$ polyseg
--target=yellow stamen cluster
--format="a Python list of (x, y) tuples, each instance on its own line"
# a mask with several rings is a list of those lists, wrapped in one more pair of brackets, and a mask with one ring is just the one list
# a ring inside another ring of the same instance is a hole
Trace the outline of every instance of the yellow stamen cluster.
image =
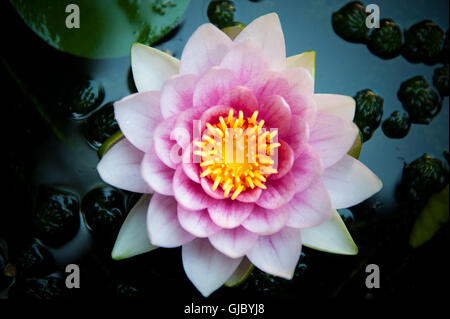
[(264, 129), (264, 120), (257, 122), (258, 111), (254, 112), (250, 118), (244, 119), (243, 112), (239, 110), (237, 118), (233, 115), (235, 111), (231, 108), (226, 118), (220, 116), (216, 124), (206, 123), (206, 128), (202, 136), (202, 141), (195, 141), (194, 145), (201, 149), (193, 151), (195, 155), (201, 156), (201, 164), (202, 172), (200, 177), (209, 177), (213, 182), (212, 190), (214, 191), (220, 186), (224, 192), (224, 198), (232, 194), (231, 199), (236, 199), (244, 190), (257, 188), (266, 189), (265, 183), (268, 175), (278, 173), (273, 166), (274, 162), (271, 156), (275, 148), (279, 147), (280, 143), (272, 142), (278, 131), (269, 132)]

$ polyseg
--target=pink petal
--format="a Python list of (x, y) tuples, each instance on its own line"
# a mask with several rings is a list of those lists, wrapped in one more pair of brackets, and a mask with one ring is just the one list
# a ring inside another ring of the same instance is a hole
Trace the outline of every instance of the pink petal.
[(295, 68), (291, 68), (286, 70), (282, 73), (283, 77), (287, 79), (290, 86), (291, 93), (296, 94), (310, 96), (314, 95), (314, 81), (311, 75), (307, 69), (299, 67)]
[(147, 214), (147, 229), (150, 240), (153, 245), (168, 248), (178, 247), (194, 239), (194, 236), (186, 231), (181, 227), (177, 217), (177, 203), (173, 196), (166, 196), (156, 193), (155, 193), (151, 199)]
[(174, 177), (173, 182), (174, 195), (177, 201), (182, 205), (188, 209), (193, 210), (201, 210), (209, 207), (214, 204), (216, 200), (207, 195), (203, 190), (200, 184), (196, 183), (186, 176), (183, 170), (181, 165), (177, 167)]
[(288, 227), (286, 227), (279, 232), (275, 234), (267, 236), (260, 236), (257, 242), (247, 254), (248, 259), (257, 267), (262, 270), (273, 275), (288, 279), (292, 279), (298, 261), (300, 257), (301, 249), (301, 239), (300, 230)]
[(289, 218), (290, 214), (290, 210), (283, 208), (287, 205), (283, 205), (283, 206), (277, 209), (272, 210), (263, 208), (255, 205), (255, 207), (250, 215), (247, 219), (243, 221), (242, 226), (248, 230), (252, 232), (256, 233), (260, 235), (270, 235), (275, 233), (281, 230), (286, 224)]
[(291, 201), (286, 204), (286, 209), (290, 210), (289, 218), (287, 222), (287, 226), (298, 228), (305, 228), (317, 226), (332, 217), (332, 209), (331, 200), (327, 190), (321, 181), (319, 179), (301, 193), (296, 193)]
[(340, 160), (349, 150), (353, 144), (358, 133), (358, 129), (354, 123), (345, 120), (332, 114), (320, 112), (318, 112), (317, 118), (315, 124), (311, 129), (309, 143), (319, 155), (326, 169)]
[(350, 156), (345, 155), (340, 161), (325, 170), (322, 176), (322, 180), (330, 195), (333, 207), (337, 209), (349, 207), (357, 204), (372, 196), (382, 188), (382, 182), (374, 173), (359, 161)]
[[(232, 108), (237, 111), (242, 110), (245, 116), (250, 117), (254, 111), (259, 109), (258, 101), (250, 89), (242, 86), (237, 86), (226, 93), (222, 96), (218, 103), (220, 105), (229, 106), (227, 107)], [(236, 117), (239, 114), (235, 114)]]
[(244, 84), (257, 75), (264, 71), (269, 70), (269, 64), (264, 58), (260, 50), (256, 49), (248, 39), (248, 41), (242, 42), (234, 46), (225, 56), (219, 66), (228, 69), (232, 71), (241, 84)]
[(164, 118), (168, 118), (172, 116), (180, 113), (192, 107), (193, 105), (193, 92), (199, 78), (199, 75), (189, 74), (181, 74), (174, 76), (167, 80), (164, 85), (161, 92), (161, 112)]
[(249, 216), (253, 209), (254, 204), (250, 203), (245, 203), (234, 200), (228, 199), (222, 200), (216, 200), (212, 205), (208, 207), (208, 211), (210, 216), (214, 223), (221, 227), (226, 228), (234, 228), (238, 226)]
[(142, 161), (141, 170), (142, 176), (147, 183), (157, 192), (164, 195), (173, 195), (173, 190), (172, 183), (175, 170), (165, 165), (158, 157), (153, 149), (146, 153)]
[(213, 106), (217, 105), (221, 97), (228, 91), (239, 84), (239, 82), (232, 72), (232, 71), (222, 68), (214, 67), (207, 71), (201, 78), (197, 84), (194, 92), (193, 99), (193, 103), (194, 107), (203, 110), (203, 111)]
[(290, 94), (284, 97), (290, 108), (293, 115), (297, 115), (311, 127), (314, 125), (317, 114), (318, 109), (317, 104), (315, 100), (312, 96), (306, 95), (294, 94)]
[(257, 201), (261, 195), (262, 191), (263, 190), (259, 188), (255, 188), (253, 189), (248, 189), (240, 194), (239, 195), (236, 199), (238, 201), (246, 203), (253, 203)]
[(286, 65), (286, 52), (283, 32), (281, 26), (277, 13), (271, 13), (258, 18), (254, 20), (238, 35), (234, 41), (236, 43), (244, 42), (250, 39), (254, 43), (264, 56), (266, 61), (268, 61), (273, 70), (283, 70)]
[(115, 117), (121, 130), (127, 139), (135, 146), (139, 149), (145, 152), (149, 150), (152, 144), (153, 138), (153, 131), (162, 119), (162, 117), (159, 106), (160, 100), (160, 93), (156, 91), (148, 91), (143, 93), (138, 93), (130, 95), (117, 102), (114, 103)]
[(287, 135), (284, 138), (291, 148), (294, 153), (294, 158), (297, 158), (303, 151), (307, 144), (309, 138), (310, 132), (309, 126), (305, 120), (299, 115), (292, 115), (291, 128)]
[(283, 138), (289, 133), (291, 125), (291, 111), (289, 106), (286, 102), (281, 96), (277, 95), (271, 95), (260, 99), (260, 115), (257, 117), (264, 120), (268, 129), (277, 129), (280, 137)]
[(304, 150), (300, 155), (294, 162), (291, 171), (294, 177), (296, 184), (296, 192), (301, 192), (311, 185), (312, 182), (316, 180), (322, 175), (323, 171), (322, 161), (317, 153), (311, 146), (307, 145)]
[(294, 161), (294, 153), (288, 144), (282, 140), (277, 141), (282, 145), (277, 148), (277, 156), (274, 157), (275, 162), (274, 166), (278, 171), (278, 173), (271, 175), (270, 180), (276, 180), (286, 175), (291, 169), (293, 165)]
[(182, 165), (184, 173), (193, 181), (197, 183), (200, 183), (200, 179), (201, 169), (199, 165), (200, 158), (196, 158), (200, 156), (198, 156), (193, 154), (193, 148), (196, 149), (198, 148), (191, 143), (184, 151), (183, 154), (183, 161)]
[(107, 183), (116, 187), (126, 190), (139, 193), (153, 193), (152, 189), (141, 176), (140, 168), (144, 153), (137, 149), (126, 139), (123, 139), (118, 142), (110, 149), (107, 152), (98, 163), (97, 170), (101, 178)]
[[(176, 137), (172, 130), (174, 129), (177, 117), (173, 116), (160, 122), (156, 127), (153, 135), (154, 145), (154, 149), (157, 155), (162, 162), (167, 166), (174, 170), (181, 161), (178, 154), (176, 144)], [(188, 135), (186, 138), (189, 139)]]
[(226, 34), (211, 24), (204, 24), (197, 29), (189, 39), (183, 50), (180, 63), (180, 74), (201, 74), (210, 68), (219, 64), (223, 58), (232, 46), (232, 42)]
[(296, 186), (295, 181), (291, 172), (279, 179), (275, 180), (268, 179), (266, 183), (267, 189), (263, 190), (260, 197), (256, 202), (256, 204), (264, 208), (269, 209), (276, 209), (282, 206), (291, 200), (296, 190)]
[(279, 95), (286, 98), (290, 93), (290, 88), (289, 83), (280, 73), (272, 72), (263, 72), (256, 77), (250, 80), (246, 85), (254, 94), (258, 100), (262, 99), (264, 97), (274, 95)]
[(214, 223), (211, 219), (206, 209), (202, 210), (194, 210), (196, 211), (186, 209), (182, 205), (178, 204), (177, 215), (178, 213), (178, 219), (182, 227), (187, 231), (197, 237), (207, 237), (221, 230), (221, 228)]
[(197, 289), (206, 297), (222, 286), (238, 267), (242, 259), (242, 258), (233, 259), (226, 256), (214, 248), (211, 244), (208, 239), (198, 238), (187, 244), (182, 247), (182, 256), (183, 266), (187, 276)]
[(231, 258), (236, 258), (244, 256), (253, 246), (256, 242), (258, 238), (258, 235), (249, 231), (242, 227), (238, 227), (233, 229), (223, 229), (209, 237), (209, 240), (214, 247), (221, 252)]
[(185, 111), (178, 115), (175, 125), (177, 135), (186, 136), (186, 137), (180, 140), (177, 140), (178, 145), (179, 145), (184, 149), (190, 144), (195, 136), (200, 137), (201, 133), (201, 127), (195, 125), (201, 124), (194, 121), (199, 120), (203, 112), (201, 109), (192, 108)]
[(348, 96), (333, 94), (314, 94), (313, 97), (317, 104), (318, 110), (321, 112), (325, 112), (333, 114), (342, 118), (348, 121), (353, 121), (355, 113), (355, 101), (352, 97)]

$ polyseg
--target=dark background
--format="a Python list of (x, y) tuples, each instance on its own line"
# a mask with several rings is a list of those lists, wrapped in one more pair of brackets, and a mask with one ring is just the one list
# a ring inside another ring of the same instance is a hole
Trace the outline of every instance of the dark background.
[[(428, 243), (415, 250), (408, 245), (409, 234), (416, 215), (405, 213), (393, 196), (400, 181), (403, 165), (426, 152), (441, 159), (443, 151), (449, 149), (449, 101), (447, 96), (440, 112), (429, 125), (413, 125), (407, 137), (399, 140), (386, 138), (380, 127), (363, 146), (360, 160), (380, 177), (384, 185), (382, 191), (358, 206), (341, 213), (360, 251), (359, 256), (339, 256), (305, 249), (293, 282), (265, 276), (255, 271), (245, 284), (237, 288), (221, 288), (205, 301), (184, 275), (179, 249), (159, 250), (121, 262), (111, 262), (106, 256), (110, 253), (95, 247), (86, 231), (81, 233), (76, 244), (54, 251), (59, 272), (69, 262), (79, 263), (83, 274), (82, 287), (69, 298), (89, 298), (103, 296), (121, 297), (110, 282), (123, 281), (132, 285), (142, 279), (139, 297), (146, 300), (153, 298), (178, 300), (177, 308), (195, 300), (210, 304), (227, 303), (230, 299), (240, 303), (252, 296), (256, 300), (270, 300), (275, 305), (287, 302), (294, 304), (303, 297), (322, 298), (340, 297), (349, 300), (384, 300), (393, 298), (442, 297), (441, 290), (448, 287), (448, 224)], [(93, 60), (72, 56), (50, 47), (26, 26), (9, 3), (5, 1), (1, 4), (2, 20), (2, 138), (2, 172), (1, 213), (8, 216), (0, 224), (0, 237), (7, 237), (10, 247), (19, 246), (30, 234), (28, 218), (32, 209), (31, 199), (35, 185), (55, 185), (68, 187), (82, 197), (92, 188), (102, 184), (95, 170), (98, 159), (95, 151), (87, 144), (81, 131), (82, 121), (73, 121), (67, 115), (61, 102), (65, 94), (79, 78), (87, 75), (102, 83), (105, 89), (105, 102), (117, 100), (133, 92), (129, 84), (129, 57), (115, 59)], [(365, 45), (346, 42), (335, 34), (331, 25), (331, 15), (347, 1), (322, 0), (308, 1), (250, 1), (238, 0), (235, 20), (247, 23), (266, 13), (277, 11), (283, 27), (288, 56), (309, 50), (316, 50), (316, 92), (352, 95), (368, 87), (384, 98), (384, 118), (402, 107), (396, 95), (401, 83), (415, 75), (423, 75), (431, 84), (433, 71), (438, 65), (412, 64), (400, 56), (391, 60), (383, 60), (371, 54)], [(383, 17), (391, 17), (404, 29), (426, 18), (432, 20), (447, 31), (449, 24), (448, 1), (376, 1)], [(180, 26), (156, 47), (169, 50), (179, 58), (187, 39), (199, 25), (208, 21), (206, 13), (208, 0), (192, 0)], [(371, 263), (379, 264), (381, 271), (381, 289), (370, 290), (365, 287), (365, 266)], [(43, 118), (40, 107), (46, 110), (54, 125), (53, 130)], [(65, 136), (64, 144), (54, 134), (55, 127)], [(29, 96), (35, 97), (34, 103), (30, 102)]]

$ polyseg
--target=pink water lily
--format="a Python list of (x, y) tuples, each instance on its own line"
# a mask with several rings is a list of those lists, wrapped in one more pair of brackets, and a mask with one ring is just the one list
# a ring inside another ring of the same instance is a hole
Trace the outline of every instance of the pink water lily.
[[(355, 101), (347, 96), (314, 93), (314, 69), (315, 53), (310, 52), (286, 58), (284, 38), (277, 14), (268, 14), (253, 21), (233, 40), (211, 24), (201, 25), (188, 41), (179, 60), (156, 49), (139, 44), (133, 45), (131, 52), (132, 71), (138, 92), (115, 103), (115, 116), (125, 137), (114, 145), (98, 163), (98, 172), (104, 181), (119, 188), (144, 194), (129, 214), (121, 229), (112, 253), (113, 259), (123, 259), (161, 247), (169, 248), (182, 246), (182, 261), (187, 276), (203, 295), (207, 296), (252, 264), (265, 272), (288, 279), (292, 279), (303, 245), (332, 253), (356, 254), (357, 248), (335, 209), (350, 207), (366, 199), (381, 189), (381, 181), (359, 161), (347, 155), (359, 131), (352, 122), (355, 109)], [(239, 136), (231, 137), (231, 150), (245, 157), (244, 161), (225, 161), (220, 151), (230, 138), (227, 129), (237, 130)], [(250, 140), (265, 143), (250, 161)], [(255, 133), (244, 138), (246, 147), (239, 149), (237, 139), (244, 131)]]

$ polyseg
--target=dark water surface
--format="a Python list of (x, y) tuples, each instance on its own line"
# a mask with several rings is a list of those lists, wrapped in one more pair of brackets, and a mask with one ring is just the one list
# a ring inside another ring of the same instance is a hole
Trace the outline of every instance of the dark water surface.
[[(3, 123), (6, 157), (9, 161), (7, 180), (12, 185), (2, 196), (2, 204), (17, 210), (0, 228), (12, 249), (29, 235), (28, 219), (33, 185), (57, 185), (74, 191), (80, 199), (94, 187), (103, 185), (96, 171), (98, 158), (95, 150), (89, 146), (83, 134), (83, 120), (73, 121), (67, 111), (63, 96), (80, 78), (88, 76), (102, 84), (105, 92), (104, 103), (117, 100), (133, 92), (129, 84), (129, 57), (100, 60), (85, 59), (60, 52), (49, 46), (27, 28), (12, 8), (6, 4), (2, 12), (6, 13), (5, 37), (2, 47), (2, 61), (7, 83), (3, 107), (8, 111)], [(379, 127), (370, 140), (363, 144), (360, 160), (378, 175), (384, 184), (382, 191), (350, 211), (341, 212), (361, 252), (355, 257), (337, 256), (306, 249), (293, 282), (270, 278), (255, 271), (243, 286), (235, 289), (224, 288), (213, 294), (212, 300), (247, 294), (270, 294), (278, 298), (294, 299), (300, 295), (349, 296), (359, 298), (369, 298), (423, 294), (434, 288), (437, 279), (443, 278), (448, 284), (447, 263), (441, 261), (442, 249), (448, 246), (448, 224), (445, 232), (440, 232), (433, 240), (417, 250), (408, 247), (409, 231), (415, 216), (400, 214), (400, 208), (394, 195), (401, 178), (403, 166), (425, 153), (443, 159), (443, 151), (449, 149), (449, 100), (446, 96), (440, 112), (429, 125), (413, 124), (407, 136), (402, 139), (389, 139)], [(246, 24), (265, 13), (278, 12), (283, 27), (288, 56), (311, 50), (316, 51), (316, 92), (341, 94), (354, 96), (357, 91), (369, 88), (384, 98), (384, 120), (394, 111), (404, 109), (396, 96), (402, 82), (416, 75), (423, 75), (431, 85), (434, 69), (440, 65), (411, 64), (401, 56), (388, 60), (383, 60), (370, 53), (365, 45), (346, 42), (335, 34), (331, 25), (331, 14), (347, 2), (331, 0), (291, 1), (248, 1), (240, 0), (236, 2), (235, 20)], [(137, 287), (137, 296), (154, 296), (155, 292), (136, 283), (137, 272), (164, 296), (200, 296), (183, 275), (179, 249), (153, 252), (129, 261), (109, 262), (107, 249), (97, 247), (83, 227), (76, 241), (54, 252), (59, 270), (68, 263), (77, 262), (88, 269), (90, 293), (82, 290), (76, 296), (84, 296), (99, 292), (119, 296), (132, 294), (129, 287)], [(449, 2), (440, 0), (390, 1), (377, 0), (382, 18), (391, 18), (404, 29), (424, 19), (431, 19), (446, 31), (449, 26)], [(156, 47), (163, 50), (169, 50), (179, 58), (186, 41), (199, 25), (208, 21), (206, 10), (209, 0), (192, 0), (179, 28)], [(382, 270), (382, 289), (369, 290), (364, 286), (365, 266), (371, 263), (378, 264)], [(39, 105), (44, 109), (50, 120), (44, 122)], [(38, 103), (31, 103), (24, 91), (37, 98)], [(25, 104), (21, 109), (15, 104)], [(14, 75), (20, 82), (13, 80)]]

